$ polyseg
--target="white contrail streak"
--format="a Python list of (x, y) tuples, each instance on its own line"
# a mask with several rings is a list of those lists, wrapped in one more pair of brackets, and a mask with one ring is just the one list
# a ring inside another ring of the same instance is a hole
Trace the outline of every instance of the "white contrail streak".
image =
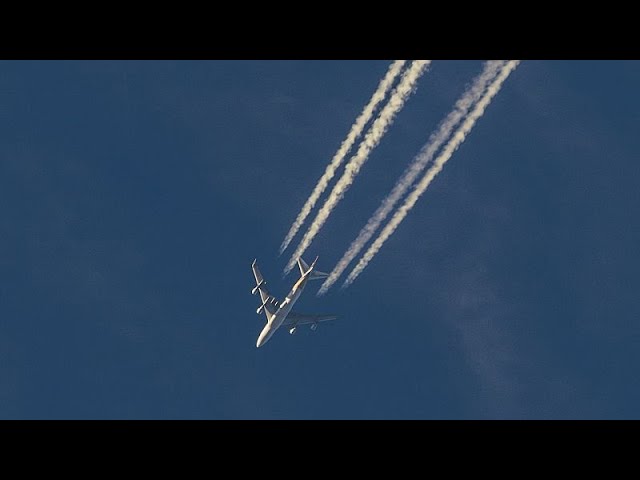
[(472, 106), (479, 100), (491, 81), (505, 62), (501, 61), (487, 61), (482, 71), (457, 101), (453, 109), (440, 124), (438, 129), (430, 137), (428, 141), (414, 158), (392, 190), (373, 214), (343, 256), (336, 265), (318, 291), (318, 295), (325, 294), (372, 237), (380, 225), (387, 217), (397, 203), (405, 194), (419, 175), (426, 167), (438, 150), (451, 135), (452, 131), (467, 114)]
[(303, 206), (280, 247), (280, 255), (284, 252), (298, 231), (335, 174), (336, 171), (353, 145), (356, 140), (361, 134), (366, 124), (370, 121), (377, 106), (383, 100), (401, 71), (407, 60), (396, 60), (390, 65), (386, 74), (380, 82), (369, 102), (364, 108), (352, 126), (347, 136), (340, 146), (322, 175), (311, 194)]
[(417, 201), (456, 150), (464, 141), (476, 122), (482, 115), (493, 98), (499, 91), (503, 83), (509, 75), (519, 64), (519, 60), (510, 60), (502, 69), (487, 90), (485, 94), (478, 102), (454, 134), (451, 139), (414, 189), (407, 197), (404, 204), (398, 209), (385, 227), (345, 280), (343, 287), (350, 286), (372, 259), (406, 216)]
[(350, 159), (345, 167), (345, 171), (332, 190), (324, 204), (317, 214), (291, 258), (285, 269), (285, 273), (289, 272), (308, 247), (323, 225), (331, 212), (339, 202), (353, 182), (360, 169), (368, 158), (370, 153), (378, 144), (392, 123), (396, 115), (400, 111), (411, 94), (415, 91), (418, 80), (430, 64), (431, 60), (415, 60), (405, 71), (398, 85), (392, 93), (387, 103), (383, 108), (360, 144), (356, 153)]

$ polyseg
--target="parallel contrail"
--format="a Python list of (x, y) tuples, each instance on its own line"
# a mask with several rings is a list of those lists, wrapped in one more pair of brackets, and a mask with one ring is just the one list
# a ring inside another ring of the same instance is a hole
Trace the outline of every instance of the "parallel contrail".
[(404, 73), (400, 82), (391, 95), (388, 101), (372, 125), (359, 146), (356, 154), (352, 156), (346, 166), (342, 176), (332, 190), (323, 206), (317, 214), (285, 268), (285, 273), (289, 272), (295, 265), (298, 257), (302, 256), (327, 219), (332, 210), (342, 198), (352, 183), (360, 169), (367, 159), (370, 153), (378, 144), (392, 123), (397, 113), (401, 110), (409, 96), (415, 90), (417, 82), (431, 62), (430, 60), (415, 60)]
[(346, 155), (352, 147), (355, 141), (361, 134), (364, 128), (371, 118), (378, 104), (384, 99), (406, 62), (406, 60), (396, 60), (390, 65), (386, 74), (380, 82), (369, 102), (365, 107), (352, 126), (347, 136), (340, 146), (320, 179), (295, 220), (280, 247), (280, 255), (284, 252), (298, 231), (335, 174), (336, 171), (343, 161)]
[(503, 83), (509, 75), (519, 64), (519, 60), (511, 60), (504, 66), (487, 90), (485, 94), (478, 102), (472, 111), (465, 119), (462, 124), (453, 135), (451, 139), (414, 189), (409, 195), (402, 206), (396, 211), (392, 218), (354, 268), (344, 282), (343, 287), (350, 286), (372, 259), (406, 216), (422, 194), (428, 187), (434, 178), (440, 171), (456, 150), (464, 141), (476, 122), (482, 115), (493, 98), (499, 91)]
[(453, 130), (468, 113), (470, 109), (481, 97), (491, 80), (495, 78), (499, 69), (506, 63), (503, 61), (487, 61), (483, 70), (457, 101), (453, 109), (440, 124), (438, 130), (431, 135), (428, 141), (415, 157), (391, 191), (371, 217), (331, 272), (318, 291), (318, 295), (324, 295), (364, 247), (397, 203), (405, 194), (419, 175), (433, 158), (436, 152), (451, 135)]

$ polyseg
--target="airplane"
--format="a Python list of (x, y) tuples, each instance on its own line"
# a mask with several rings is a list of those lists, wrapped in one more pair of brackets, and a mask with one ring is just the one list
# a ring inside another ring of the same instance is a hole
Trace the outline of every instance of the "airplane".
[(253, 261), (252, 268), (257, 285), (250, 292), (254, 295), (259, 292), (262, 303), (256, 311), (257, 315), (265, 311), (267, 322), (257, 340), (256, 347), (260, 347), (266, 343), (280, 326), (290, 327), (289, 333), (293, 335), (299, 325), (309, 324), (312, 331), (316, 330), (319, 323), (337, 318), (335, 315), (311, 315), (301, 314), (291, 311), (293, 306), (306, 286), (307, 281), (326, 278), (329, 274), (314, 270), (318, 256), (309, 267), (301, 257), (297, 261), (301, 276), (296, 282), (289, 293), (282, 302), (278, 302), (275, 297), (271, 296), (265, 287), (266, 283), (257, 265), (257, 258)]

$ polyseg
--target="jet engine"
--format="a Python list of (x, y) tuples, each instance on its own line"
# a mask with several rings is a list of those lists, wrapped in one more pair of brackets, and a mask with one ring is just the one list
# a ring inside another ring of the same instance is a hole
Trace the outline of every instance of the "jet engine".
[(318, 324), (316, 323), (312, 323), (314, 324), (311, 324), (310, 328), (312, 331), (316, 331), (318, 327)]
[(264, 284), (266, 284), (266, 282), (265, 280), (261, 280), (252, 290), (251, 292), (253, 296), (254, 295), (258, 292), (259, 288)]
[(296, 327), (294, 327), (296, 326), (292, 327), (289, 331), (289, 332), (292, 336), (296, 331)]
[(256, 311), (257, 314), (261, 314), (264, 309), (264, 308), (268, 302), (269, 299), (265, 299), (265, 301), (260, 305)]

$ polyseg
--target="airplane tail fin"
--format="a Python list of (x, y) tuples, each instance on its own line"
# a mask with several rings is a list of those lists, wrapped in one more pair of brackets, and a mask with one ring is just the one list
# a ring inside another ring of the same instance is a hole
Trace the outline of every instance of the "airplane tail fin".
[(303, 275), (310, 271), (308, 270), (313, 270), (309, 275), (309, 280), (313, 280), (322, 279), (326, 278), (330, 274), (314, 270), (314, 267), (319, 257), (316, 257), (314, 261), (310, 267), (300, 256), (298, 259), (298, 265), (300, 270), (300, 274)]

